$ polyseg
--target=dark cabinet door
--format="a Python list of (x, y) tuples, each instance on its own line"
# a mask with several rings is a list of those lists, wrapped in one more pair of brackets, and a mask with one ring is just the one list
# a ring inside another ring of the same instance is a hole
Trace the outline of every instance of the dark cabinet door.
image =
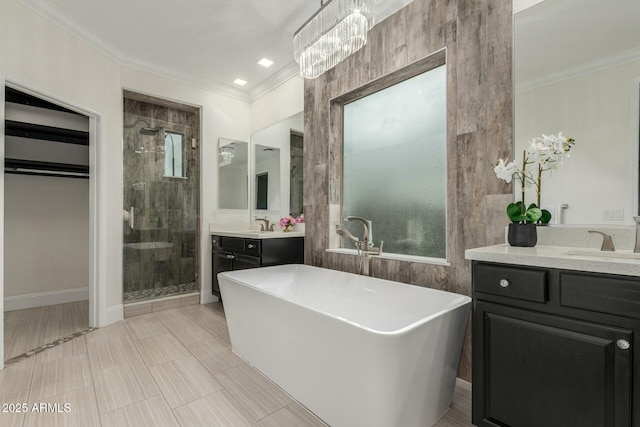
[(631, 425), (631, 375), (632, 331), (483, 302), (476, 302), (473, 317), (474, 352), (473, 387), (473, 421), (477, 426), (549, 427), (625, 427)]
[(217, 276), (219, 273), (233, 270), (233, 262), (234, 256), (231, 252), (219, 251), (214, 250), (212, 253), (212, 271), (213, 275), (212, 280), (212, 293), (219, 297), (221, 296), (219, 284)]

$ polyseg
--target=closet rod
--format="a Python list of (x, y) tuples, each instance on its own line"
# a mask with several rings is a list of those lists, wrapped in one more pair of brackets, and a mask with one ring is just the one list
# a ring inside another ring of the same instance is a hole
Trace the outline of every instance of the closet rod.
[(89, 132), (80, 131), (37, 124), (5, 120), (5, 135), (32, 139), (52, 141), (78, 145), (89, 146)]
[(60, 177), (89, 178), (89, 166), (85, 165), (58, 163), (19, 159), (5, 158), (5, 173), (23, 174), (49, 176)]
[(32, 170), (9, 168), (5, 168), (5, 173), (10, 174), (30, 175), (37, 176), (57, 177), (64, 178), (89, 179), (89, 174), (68, 172), (68, 173), (61, 172), (43, 171), (31, 169)]

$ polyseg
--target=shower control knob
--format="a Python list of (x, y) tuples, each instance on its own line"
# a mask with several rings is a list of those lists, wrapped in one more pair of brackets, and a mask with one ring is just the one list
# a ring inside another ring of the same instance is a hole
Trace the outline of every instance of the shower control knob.
[(501, 279), (499, 283), (500, 286), (504, 288), (507, 288), (510, 284), (510, 282), (506, 279)]
[(628, 340), (624, 339), (618, 339), (616, 342), (617, 345), (620, 349), (625, 350), (629, 349), (630, 348), (630, 344)]

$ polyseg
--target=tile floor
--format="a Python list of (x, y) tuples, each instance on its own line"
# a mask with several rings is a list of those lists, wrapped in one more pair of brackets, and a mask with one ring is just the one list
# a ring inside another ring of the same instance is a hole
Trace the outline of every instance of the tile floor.
[[(224, 315), (218, 303), (183, 307), (127, 318), (120, 322), (79, 337), (27, 359), (7, 366), (0, 375), (0, 426), (134, 426), (138, 427), (191, 426), (319, 427), (326, 425), (262, 375), (232, 353)], [(470, 392), (468, 383), (458, 382), (452, 408), (435, 426), (440, 427), (470, 426)], [(15, 412), (17, 403), (25, 404), (27, 412)]]
[(61, 304), (4, 312), (4, 332), (5, 360), (7, 360), (38, 347), (74, 333), (88, 329), (89, 325), (89, 305), (87, 300), (69, 303)]

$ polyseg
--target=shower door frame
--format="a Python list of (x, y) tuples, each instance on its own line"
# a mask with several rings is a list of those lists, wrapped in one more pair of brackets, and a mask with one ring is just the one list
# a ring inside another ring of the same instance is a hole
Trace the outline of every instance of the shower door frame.
[[(197, 214), (194, 233), (195, 266), (194, 271), (196, 291), (200, 294), (200, 305), (216, 300), (208, 300), (209, 296), (202, 290), (203, 286), (202, 278), (203, 276), (204, 254), (208, 253), (202, 246), (203, 239), (201, 234), (204, 227), (202, 211), (203, 205), (203, 150), (202, 146), (203, 120), (203, 105), (167, 98), (160, 95), (147, 93), (130, 87), (122, 87), (122, 94), (123, 103), (125, 98), (166, 108), (182, 110), (194, 114), (197, 119), (197, 128), (195, 134), (195, 141), (188, 141), (183, 138), (183, 150), (190, 149), (197, 151), (197, 160), (195, 165), (197, 169), (197, 178), (195, 182), (195, 190), (197, 194), (197, 202), (195, 206)], [(121, 231), (122, 240), (121, 244), (122, 256), (122, 288), (123, 306), (128, 303), (124, 303), (124, 285), (125, 281), (124, 246), (124, 227)], [(125, 177), (124, 179), (125, 168), (124, 164), (125, 160), (123, 154), (122, 209), (127, 210), (130, 206), (125, 203), (124, 193)], [(162, 176), (170, 180), (176, 179), (181, 180), (191, 175), (188, 171), (186, 163), (183, 163), (183, 177)], [(151, 303), (159, 298), (165, 298), (161, 296), (155, 298), (143, 299), (139, 301), (130, 301), (134, 303)], [(167, 132), (183, 133), (174, 129), (166, 128)], [(187, 294), (174, 294), (166, 297), (178, 297)], [(123, 151), (125, 146), (123, 137)]]

